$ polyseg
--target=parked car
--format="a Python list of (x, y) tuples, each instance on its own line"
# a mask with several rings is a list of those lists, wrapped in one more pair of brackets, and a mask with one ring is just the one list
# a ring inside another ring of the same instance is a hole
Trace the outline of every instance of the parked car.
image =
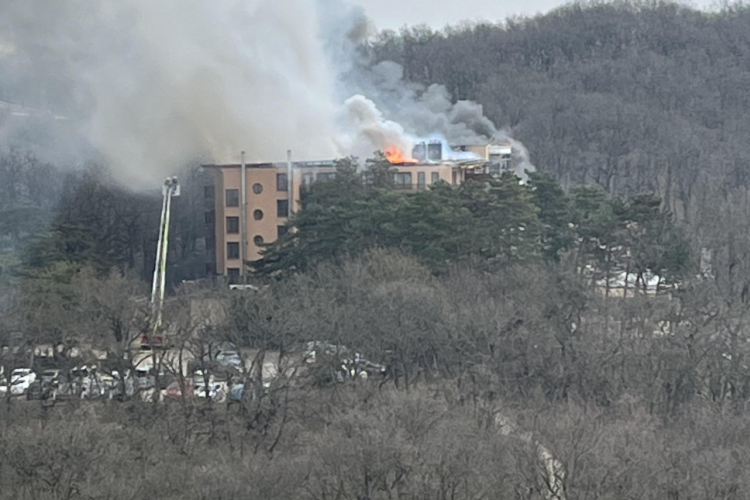
[(182, 398), (183, 396), (192, 396), (194, 393), (193, 385), (189, 381), (185, 380), (184, 382), (185, 388), (184, 394), (182, 389), (178, 380), (173, 380), (162, 393), (163, 398), (167, 399), (171, 399)]
[(218, 402), (222, 402), (226, 399), (226, 395), (225, 384), (219, 383), (215, 383), (208, 386), (210, 388), (206, 392), (206, 386), (202, 384), (196, 385), (194, 389), (194, 393), (197, 397), (202, 398), (208, 397), (209, 399), (214, 400)]
[(54, 400), (57, 398), (57, 394), (59, 387), (59, 370), (44, 370), (39, 377), (33, 382), (31, 384), (26, 392), (27, 399), (33, 399)]
[(226, 343), (208, 353), (191, 360), (188, 364), (188, 369), (190, 373), (205, 369), (214, 373), (222, 372), (228, 375), (242, 370), (244, 364), (237, 348), (232, 343)]
[(378, 376), (385, 376), (386, 370), (385, 366), (367, 360), (359, 352), (353, 352), (345, 346), (340, 345), (325, 341), (311, 341), (306, 344), (303, 356), (305, 362), (311, 365), (315, 365), (323, 371), (316, 370), (321, 383), (328, 379), (342, 382), (346, 379), (355, 378), (366, 378)]
[(91, 374), (90, 376), (82, 380), (81, 387), (81, 398), (86, 399), (97, 399), (106, 396), (108, 392), (108, 388), (105, 382), (96, 374)]
[[(29, 388), (36, 379), (36, 373), (29, 368), (20, 368), (12, 371), (10, 378), (10, 395), (23, 395)], [(8, 379), (4, 376), (0, 380), (0, 395), (7, 394), (8, 388)]]
[(244, 384), (235, 384), (230, 388), (228, 397), (229, 401), (234, 402), (238, 402), (242, 401), (244, 392)]
[(194, 380), (193, 391), (194, 395), (200, 398), (208, 398), (213, 400), (222, 401), (226, 399), (227, 393), (227, 383), (223, 381), (217, 381), (213, 375), (208, 375), (208, 385), (206, 385), (206, 379), (202, 371), (197, 371), (194, 375)]
[(155, 384), (154, 376), (150, 373), (150, 369), (142, 367), (135, 368), (135, 386), (140, 390), (144, 390), (153, 388)]
[(59, 381), (60, 371), (56, 369), (50, 369), (48, 370), (44, 370), (41, 375), (41, 379), (42, 383), (50, 385), (57, 387), (59, 385)]
[(216, 356), (216, 361), (221, 365), (225, 367), (230, 367), (238, 369), (242, 368), (243, 364), (242, 360), (238, 352), (230, 351), (220, 351)]
[(347, 347), (326, 341), (311, 341), (306, 343), (303, 356), (307, 363), (314, 363), (322, 358), (330, 358), (346, 356), (350, 352)]

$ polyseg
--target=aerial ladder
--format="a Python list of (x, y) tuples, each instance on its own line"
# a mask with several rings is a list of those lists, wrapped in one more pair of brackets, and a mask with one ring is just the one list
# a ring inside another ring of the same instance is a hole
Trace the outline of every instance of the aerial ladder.
[(170, 219), (171, 215), (172, 198), (180, 196), (180, 188), (176, 177), (166, 178), (162, 187), (163, 198), (158, 242), (157, 247), (150, 302), (150, 316), (151, 320), (148, 329), (141, 336), (141, 349), (147, 349), (163, 347), (164, 343), (164, 338), (161, 331), (162, 325), (163, 308), (165, 292)]

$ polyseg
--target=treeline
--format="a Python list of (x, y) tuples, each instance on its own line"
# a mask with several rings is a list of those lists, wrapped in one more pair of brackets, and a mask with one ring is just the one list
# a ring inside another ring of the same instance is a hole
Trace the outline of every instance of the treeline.
[[(51, 164), (43, 161), (28, 149), (11, 148), (0, 152), (0, 260), (0, 275), (7, 279), (34, 276), (52, 269), (59, 278), (66, 279), (83, 267), (91, 267), (106, 275), (112, 269), (136, 274), (147, 281), (153, 270), (161, 204), (159, 186), (149, 191), (133, 191), (117, 183), (105, 166), (91, 163), (75, 167)], [(169, 278), (176, 282), (205, 276), (205, 250), (204, 191), (205, 177), (199, 165), (185, 165), (180, 174), (183, 196), (176, 200), (171, 228), (173, 236), (170, 259), (174, 263)]]
[[(750, 374), (744, 361), (746, 347), (737, 334), (746, 326), (740, 309), (728, 309), (711, 280), (696, 280), (669, 295), (653, 296), (637, 292), (625, 297), (608, 297), (560, 264), (523, 262), (491, 270), (473, 263), (462, 264), (440, 277), (411, 257), (395, 251), (371, 250), (354, 259), (320, 264), (251, 293), (184, 285), (167, 308), (173, 343), (196, 356), (227, 340), (252, 352), (254, 362), (289, 357), (301, 343), (324, 340), (346, 346), (387, 367), (386, 378), (322, 383), (301, 382), (294, 374), (266, 378), (267, 389), (230, 406), (185, 397), (169, 403), (70, 400), (51, 406), (42, 402), (13, 401), (3, 407), (0, 420), (0, 496), (10, 498), (158, 497), (171, 498), (289, 498), (293, 499), (427, 497), (466, 499), (484, 495), (532, 500), (549, 498), (553, 484), (538, 446), (553, 456), (564, 498), (746, 498), (750, 479), (740, 465), (749, 457), (745, 405), (750, 393)], [(103, 279), (92, 272), (78, 276), (68, 308), (53, 311), (69, 345), (87, 345), (120, 353), (120, 363), (127, 362), (128, 331), (137, 324), (136, 282), (114, 275)], [(229, 314), (209, 327), (190, 305), (220, 299)], [(246, 377), (270, 376), (250, 367)]]
[(469, 180), (458, 187), (440, 183), (413, 194), (405, 194), (393, 185), (389, 162), (377, 157), (369, 161), (366, 171), (358, 172), (356, 161), (350, 158), (337, 161), (335, 179), (311, 185), (303, 197), (300, 211), (291, 220), (293, 231), (267, 249), (256, 268), (263, 275), (304, 271), (316, 263), (359, 255), (366, 250), (377, 248), (395, 248), (413, 255), (436, 274), (446, 274), (459, 263), (480, 263), (489, 269), (521, 263), (559, 262), (564, 256), (574, 268), (594, 279), (608, 279), (616, 272), (625, 271), (645, 286), (646, 274), (658, 276), (660, 283), (672, 284), (686, 273), (690, 264), (689, 245), (658, 198), (651, 194), (641, 194), (626, 200), (610, 197), (598, 185), (578, 186), (566, 192), (550, 174), (532, 172), (524, 185), (510, 172), (497, 179)]
[(729, 4), (713, 12), (702, 12), (680, 4), (665, 2), (618, 1), (568, 4), (540, 17), (509, 19), (501, 24), (481, 24), (437, 31), (421, 27), (385, 33), (368, 49), (374, 61), (393, 60), (403, 65), (406, 80), (423, 84), (443, 83), (456, 99), (472, 99), (482, 104), (486, 115), (500, 127), (506, 127), (529, 148), (532, 162), (542, 171), (550, 173), (565, 187), (597, 183), (612, 195), (632, 196), (642, 192), (656, 192), (685, 228), (689, 240), (734, 260), (734, 269), (748, 261), (745, 221), (750, 219), (747, 202), (750, 174), (750, 68), (748, 64), (750, 9), (740, 4)]
[(746, 185), (748, 121), (748, 78), (747, 57), (750, 41), (744, 34), (750, 24), (750, 10), (740, 5), (728, 6), (716, 13), (706, 13), (672, 2), (619, 1), (615, 2), (573, 3), (534, 18), (510, 19), (499, 25), (486, 24), (436, 31), (425, 28), (407, 29), (398, 34), (386, 31), (371, 49), (376, 60), (390, 59), (403, 65), (408, 80), (425, 84), (443, 83), (456, 99), (476, 99), (496, 124), (509, 127), (528, 146), (535, 163), (568, 185), (597, 182), (610, 192), (627, 194), (659, 189), (671, 210), (682, 216), (693, 216), (701, 195), (700, 182), (707, 181), (714, 186)]
[(55, 166), (39, 160), (32, 152), (16, 148), (12, 148), (0, 154), (0, 224), (0, 251), (6, 253), (21, 246), (34, 236), (44, 231), (52, 217), (56, 201), (60, 194), (60, 186), (63, 176)]
[[(750, 495), (747, 401), (750, 397), (747, 309), (750, 301), (750, 200), (747, 195), (747, 95), (750, 13), (742, 6), (707, 15), (674, 4), (617, 2), (567, 6), (544, 16), (439, 32), (420, 29), (385, 35), (371, 49), (374, 58), (400, 61), (411, 81), (446, 84), (455, 97), (477, 99), (496, 123), (508, 126), (528, 146), (538, 170), (524, 186), (511, 176), (454, 187), (443, 184), (409, 195), (392, 187), (387, 163), (376, 157), (365, 175), (357, 172), (350, 158), (338, 161), (336, 179), (312, 185), (291, 222), (295, 230), (267, 249), (256, 269), (261, 286), (255, 293), (184, 284), (167, 304), (166, 320), (180, 346), (199, 355), (227, 340), (263, 359), (283, 356), (310, 340), (343, 344), (387, 368), (384, 379), (301, 385), (284, 376), (231, 407), (183, 398), (172, 404), (71, 401), (53, 406), (12, 400), (0, 413), (0, 498), (283, 498), (287, 499), (486, 498), (548, 499), (553, 485), (539, 446), (559, 461), (557, 498), (740, 499)], [(42, 341), (64, 345), (57, 362), (66, 371), (80, 361), (66, 356), (77, 346), (108, 351), (127, 366), (129, 347), (147, 317), (143, 282), (145, 253), (155, 246), (159, 196), (132, 199), (89, 172), (61, 191), (46, 237), (6, 230), (4, 241), (34, 242), (25, 255), (28, 277), (0, 291), (0, 340), (10, 342), (19, 331), (26, 349)], [(209, 327), (192, 306), (212, 299), (226, 306), (226, 321)], [(0, 351), (4, 370), (28, 364), (28, 351)], [(202, 208), (196, 205), (185, 223), (185, 235), (202, 222)], [(31, 199), (28, 185), (18, 180), (16, 207)], [(50, 269), (50, 262), (70, 272), (64, 281)], [(262, 369), (245, 375), (263, 379)]]

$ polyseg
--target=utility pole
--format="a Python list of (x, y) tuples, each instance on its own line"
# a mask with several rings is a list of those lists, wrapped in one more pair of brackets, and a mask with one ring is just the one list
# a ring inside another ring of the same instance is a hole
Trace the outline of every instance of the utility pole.
[(288, 201), (288, 208), (289, 212), (288, 217), (290, 217), (294, 211), (294, 189), (293, 174), (294, 176), (292, 161), (292, 151), (287, 149), (287, 179)]
[(241, 151), (241, 202), (240, 225), (241, 238), (240, 249), (240, 259), (241, 263), (240, 270), (241, 282), (246, 285), (247, 282), (246, 270), (245, 268), (248, 255), (247, 220), (247, 184), (246, 173), (247, 169), (245, 159), (245, 152)]

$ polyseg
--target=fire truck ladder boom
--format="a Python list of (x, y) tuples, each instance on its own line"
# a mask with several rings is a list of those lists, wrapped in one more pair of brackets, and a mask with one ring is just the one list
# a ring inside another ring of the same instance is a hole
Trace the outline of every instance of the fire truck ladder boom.
[(152, 284), (151, 303), (151, 310), (153, 330), (153, 334), (156, 335), (161, 326), (166, 282), (166, 265), (168, 252), (169, 230), (171, 215), (171, 206), (173, 197), (179, 196), (180, 192), (176, 177), (166, 179), (162, 188), (163, 199), (159, 233), (159, 239), (157, 245), (156, 258)]

